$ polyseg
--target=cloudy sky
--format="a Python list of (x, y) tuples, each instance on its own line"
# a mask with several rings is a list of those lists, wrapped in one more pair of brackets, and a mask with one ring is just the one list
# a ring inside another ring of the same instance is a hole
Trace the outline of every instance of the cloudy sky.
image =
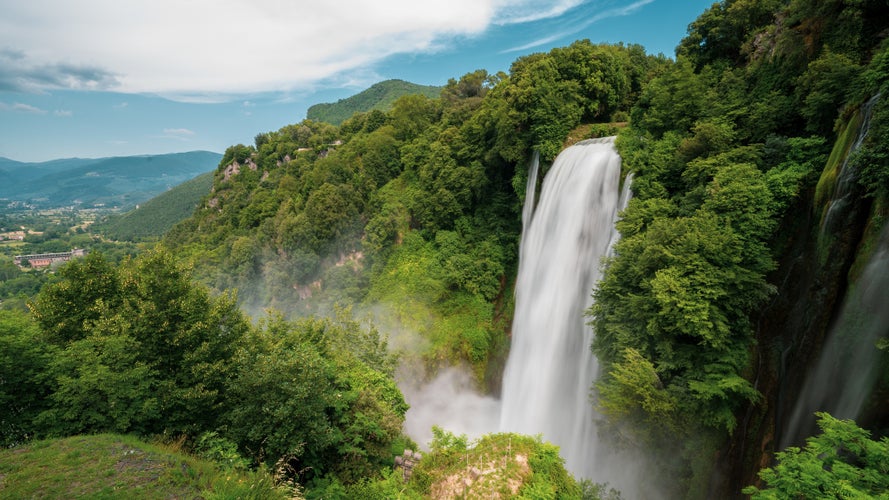
[(650, 52), (670, 56), (689, 25), (713, 0), (229, 0), (0, 0), (0, 156), (22, 161), (172, 152), (202, 149), (220, 152), (234, 143), (251, 143), (256, 134), (302, 120), (309, 105), (347, 97), (383, 79), (396, 78), (436, 86), (476, 69), (507, 72), (511, 62), (520, 56), (577, 41), (641, 43)]

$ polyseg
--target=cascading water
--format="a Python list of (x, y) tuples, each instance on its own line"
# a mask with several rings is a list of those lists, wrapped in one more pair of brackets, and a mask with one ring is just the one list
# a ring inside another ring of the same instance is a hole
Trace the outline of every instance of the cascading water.
[[(827, 334), (817, 362), (807, 377), (797, 397), (789, 418), (780, 434), (781, 448), (793, 445), (802, 445), (807, 437), (817, 433), (815, 411), (825, 411), (838, 418), (856, 418), (873, 385), (880, 354), (874, 344), (877, 338), (889, 328), (889, 318), (882, 308), (889, 285), (889, 276), (886, 271), (889, 231), (889, 226), (883, 232), (880, 248), (875, 252), (861, 277), (850, 289), (834, 322)], [(833, 195), (824, 214), (818, 238), (825, 245), (838, 234), (842, 233), (855, 216), (856, 201), (861, 194), (857, 181), (857, 165), (851, 160), (868, 135), (874, 105), (881, 96), (877, 94), (867, 101), (861, 108), (861, 121), (856, 138), (843, 160)]]
[(862, 120), (856, 139), (852, 144), (841, 166), (836, 184), (836, 188), (832, 198), (829, 203), (822, 222), (821, 231), (829, 233), (834, 232), (844, 223), (842, 215), (844, 211), (853, 201), (857, 193), (855, 187), (857, 183), (858, 175), (857, 169), (849, 162), (863, 143), (869, 131), (873, 109), (881, 94), (876, 94), (863, 105), (861, 110)]
[(535, 151), (533, 155), (529, 170), (528, 178), (526, 187), (525, 200), (522, 213), (522, 234), (526, 234), (534, 211), (538, 171), (539, 169), (539, 152)]
[(874, 251), (861, 275), (844, 301), (840, 315), (829, 333), (819, 361), (800, 393), (789, 423), (787, 432), (782, 440), (782, 446), (799, 445), (807, 437), (816, 433), (814, 412), (825, 411), (835, 417), (843, 419), (857, 419), (877, 379), (881, 357), (885, 355), (876, 346), (877, 340), (889, 338), (889, 310), (886, 306), (886, 301), (889, 296), (889, 224), (883, 230), (878, 248)]
[(593, 334), (583, 314), (591, 304), (591, 291), (601, 276), (600, 263), (616, 238), (614, 223), (618, 212), (625, 206), (629, 191), (627, 181), (623, 194), (620, 190), (621, 161), (614, 147), (613, 138), (584, 141), (566, 149), (558, 156), (544, 180), (539, 204), (533, 209), (536, 172), (530, 175), (521, 248), (511, 348), (504, 374), (500, 424), (501, 431), (517, 432), (531, 435), (542, 434), (544, 439), (558, 445), (569, 469), (578, 477), (597, 479), (595, 413), (589, 397), (590, 388), (597, 374), (598, 364), (590, 349)]

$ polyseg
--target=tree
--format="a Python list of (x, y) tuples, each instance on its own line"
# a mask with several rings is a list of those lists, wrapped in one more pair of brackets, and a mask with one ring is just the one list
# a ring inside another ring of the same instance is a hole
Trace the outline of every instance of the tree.
[(668, 131), (673, 130), (683, 133), (689, 131), (695, 122), (703, 116), (708, 105), (707, 94), (709, 84), (703, 75), (695, 72), (691, 62), (683, 58), (678, 58), (675, 64), (670, 67), (661, 75), (651, 80), (644, 90), (631, 114), (631, 121), (640, 128), (659, 138)]
[(212, 429), (223, 410), (225, 387), (235, 370), (230, 361), (250, 326), (237, 306), (236, 298), (230, 293), (211, 298), (206, 288), (193, 284), (187, 270), (180, 266), (166, 249), (158, 247), (143, 254), (122, 271), (124, 301), (120, 308), (108, 312), (128, 324), (126, 331), (140, 344), (139, 359), (158, 373), (159, 380), (158, 395), (162, 403), (165, 430), (176, 432)]
[(62, 436), (103, 431), (146, 434), (157, 430), (158, 420), (161, 415), (161, 403), (157, 397), (158, 381), (157, 373), (139, 358), (139, 344), (131, 337), (121, 333), (118, 325), (111, 325), (104, 321), (99, 324), (108, 334), (94, 334), (70, 343), (52, 362), (49, 371), (54, 378), (53, 391), (49, 399), (53, 406), (42, 413), (38, 419), (42, 431), (50, 435)]
[(699, 68), (709, 64), (724, 62), (741, 63), (745, 45), (751, 34), (772, 21), (775, 13), (782, 4), (776, 0), (730, 0), (715, 3), (689, 25), (688, 34), (676, 49), (679, 56), (688, 57)]
[(35, 432), (34, 420), (40, 412), (46, 408), (46, 397), (50, 389), (46, 383), (44, 375), (56, 353), (53, 347), (43, 342), (37, 324), (24, 313), (9, 311), (0, 311), (0, 446), (6, 447), (19, 444), (34, 436)]
[(272, 316), (240, 350), (237, 356), (238, 373), (230, 382), (230, 395), (239, 403), (233, 406), (226, 417), (228, 432), (244, 451), (257, 460), (273, 464), (280, 460), (287, 462), (307, 478), (319, 477), (331, 472), (343, 481), (349, 483), (374, 475), (391, 460), (390, 449), (392, 442), (400, 437), (401, 427), (407, 406), (392, 377), (394, 359), (375, 330), (362, 331), (358, 324), (342, 317), (335, 320), (306, 320), (290, 324), (279, 316)]
[(238, 368), (236, 376), (230, 382), (230, 396), (238, 403), (225, 415), (230, 436), (248, 455), (271, 465), (280, 459), (298, 466), (297, 471), (309, 467), (320, 467), (319, 452), (332, 445), (337, 435), (326, 412), (335, 401), (336, 395), (333, 389), (331, 367), (310, 344), (300, 342), (287, 332), (283, 338), (273, 338), (274, 330), (259, 333), (236, 357)]
[(759, 476), (767, 486), (762, 489), (750, 485), (742, 491), (756, 500), (795, 498), (884, 498), (889, 496), (889, 438), (885, 437), (878, 441), (872, 440), (868, 431), (861, 429), (852, 420), (839, 420), (826, 413), (817, 413), (821, 434), (808, 438), (804, 448), (790, 447), (776, 454), (778, 464), (760, 471)]
[(840, 110), (850, 97), (857, 95), (861, 68), (849, 57), (843, 54), (832, 52), (828, 47), (822, 55), (810, 63), (805, 73), (800, 76), (797, 92), (802, 105), (800, 111), (803, 117), (807, 120), (806, 127), (807, 131), (829, 137), (834, 128), (834, 122), (837, 118)]
[(48, 336), (49, 340), (59, 345), (84, 338), (92, 323), (99, 319), (102, 306), (113, 307), (120, 304), (121, 292), (118, 271), (104, 257), (101, 252), (91, 252), (83, 258), (72, 261), (58, 271), (60, 281), (44, 287), (30, 306), (33, 314), (41, 328)]
[(167, 250), (158, 247), (122, 264), (119, 268), (110, 265), (97, 253), (70, 263), (60, 271), (60, 281), (44, 288), (32, 307), (37, 323), (50, 343), (60, 350), (44, 375), (51, 381), (51, 406), (41, 416), (45, 431), (55, 435), (110, 430), (120, 432), (194, 434), (214, 428), (226, 402), (225, 394), (226, 384), (233, 374), (232, 357), (249, 328), (231, 293), (211, 298), (206, 289), (193, 283), (189, 273), (175, 261)]

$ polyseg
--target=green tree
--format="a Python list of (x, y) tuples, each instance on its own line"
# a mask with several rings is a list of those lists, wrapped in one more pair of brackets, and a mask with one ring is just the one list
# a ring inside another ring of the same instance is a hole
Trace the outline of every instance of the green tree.
[(859, 79), (862, 70), (851, 58), (843, 54), (832, 52), (828, 47), (818, 58), (810, 62), (805, 73), (800, 76), (797, 91), (802, 105), (800, 111), (806, 122), (807, 131), (829, 137), (834, 128), (834, 123), (842, 107), (850, 97), (858, 95)]
[(0, 311), (0, 446), (7, 447), (22, 443), (35, 435), (35, 418), (47, 405), (46, 398), (50, 390), (44, 376), (51, 362), (56, 355), (56, 350), (42, 340), (37, 324), (22, 312)]
[(160, 402), (157, 397), (158, 381), (157, 374), (143, 361), (139, 359), (139, 344), (131, 337), (119, 334), (119, 327), (100, 320), (99, 325), (109, 331), (108, 335), (96, 334), (71, 342), (52, 362), (49, 371), (54, 377), (53, 391), (50, 397), (52, 407), (41, 414), (38, 420), (43, 431), (50, 435), (69, 435), (102, 431), (145, 434), (156, 430), (157, 421), (161, 415)]
[[(147, 433), (197, 433), (214, 428), (226, 402), (224, 390), (235, 369), (230, 360), (249, 327), (231, 294), (210, 297), (206, 289), (192, 283), (189, 273), (164, 248), (155, 248), (116, 268), (107, 263), (97, 254), (70, 263), (60, 271), (61, 280), (44, 288), (32, 307), (35, 318), (49, 341), (62, 349), (46, 372), (52, 386), (51, 407), (41, 416), (46, 429), (54, 435), (106, 430)], [(49, 323), (52, 318), (73, 318), (79, 321)]]
[(30, 306), (35, 319), (51, 341), (61, 345), (84, 338), (92, 322), (99, 320), (103, 305), (113, 307), (121, 303), (121, 287), (117, 269), (105, 259), (101, 252), (91, 252), (83, 258), (72, 261), (58, 271), (60, 280), (56, 283), (44, 287)]
[(302, 472), (304, 479), (319, 478), (330, 472), (347, 484), (377, 474), (381, 467), (391, 461), (390, 446), (399, 437), (407, 405), (392, 378), (394, 359), (375, 330), (362, 330), (356, 322), (344, 318), (340, 317), (334, 320), (308, 319), (289, 324), (279, 316), (272, 316), (237, 353), (238, 372), (230, 382), (230, 394), (237, 402), (226, 416), (228, 432), (251, 457), (269, 464), (282, 460)]
[(804, 448), (792, 447), (776, 454), (778, 464), (760, 471), (759, 476), (766, 485), (761, 489), (751, 485), (742, 491), (754, 500), (769, 499), (800, 498), (884, 498), (889, 496), (889, 437), (876, 441), (870, 438), (869, 432), (860, 428), (852, 420), (839, 420), (825, 413), (818, 413), (818, 424), (822, 431), (819, 435), (808, 438)]
[(233, 296), (229, 293), (212, 299), (205, 288), (193, 284), (189, 272), (179, 265), (168, 251), (159, 247), (143, 254), (122, 271), (124, 304), (113, 313), (129, 324), (127, 331), (140, 345), (140, 358), (157, 373), (161, 380), (158, 391), (162, 404), (166, 428), (171, 431), (184, 432), (213, 428), (223, 408), (225, 384), (235, 370), (230, 360), (249, 327)]
[(298, 471), (306, 467), (320, 466), (318, 454), (335, 441), (336, 431), (331, 424), (326, 411), (334, 401), (331, 367), (311, 345), (291, 338), (272, 339), (269, 333), (261, 333), (259, 337), (254, 337), (247, 348), (236, 357), (238, 366), (237, 376), (231, 381), (230, 395), (238, 402), (227, 414), (229, 434), (249, 455), (273, 464), (280, 459), (300, 465)]
[(676, 49), (679, 56), (687, 57), (695, 63), (698, 68), (720, 62), (741, 63), (746, 48), (745, 45), (750, 36), (773, 21), (774, 13), (782, 6), (779, 0), (728, 0), (728, 1), (716, 2), (689, 25), (688, 34)]
[(675, 64), (665, 70), (662, 74), (650, 81), (645, 88), (631, 114), (631, 119), (634, 124), (658, 138), (667, 132), (673, 130), (684, 134), (689, 131), (695, 122), (704, 115), (708, 105), (707, 94), (708, 88), (712, 83), (707, 81), (702, 74), (696, 73), (691, 62), (683, 58), (678, 58)]

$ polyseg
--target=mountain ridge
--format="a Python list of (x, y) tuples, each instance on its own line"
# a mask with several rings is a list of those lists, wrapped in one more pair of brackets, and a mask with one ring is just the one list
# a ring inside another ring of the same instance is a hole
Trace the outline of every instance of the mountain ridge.
[(0, 190), (0, 198), (30, 203), (43, 207), (57, 207), (73, 205), (88, 206), (110, 206), (129, 207), (145, 201), (203, 173), (214, 170), (223, 155), (208, 151), (191, 151), (180, 153), (133, 155), (90, 159), (74, 158), (50, 160), (45, 162), (21, 162), (4, 158), (0, 160), (0, 179), (4, 180)]
[(420, 94), (432, 98), (438, 98), (443, 87), (416, 84), (398, 79), (390, 79), (379, 82), (364, 90), (347, 98), (341, 99), (333, 103), (317, 103), (308, 108), (306, 118), (313, 121), (319, 121), (339, 125), (357, 112), (368, 112), (372, 110), (388, 111), (397, 99), (406, 95)]

